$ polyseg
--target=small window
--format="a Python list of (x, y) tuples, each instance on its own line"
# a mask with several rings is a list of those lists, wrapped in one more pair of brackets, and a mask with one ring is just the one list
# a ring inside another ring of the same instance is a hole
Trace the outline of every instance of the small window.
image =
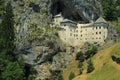
[(75, 31), (78, 32), (78, 30)]
[(101, 26), (98, 28), (101, 29)]
[(72, 33), (70, 33), (70, 36), (72, 36)]
[(81, 36), (82, 38), (82, 35)]
[(76, 32), (75, 29), (74, 32)]
[(72, 31), (72, 29), (69, 30)]
[(97, 26), (96, 29), (98, 28)]
[(78, 34), (75, 35), (78, 36)]
[(66, 24), (63, 25), (66, 26)]
[(74, 33), (74, 38), (76, 36)]
[(101, 32), (98, 33), (101, 34)]
[(101, 39), (101, 37), (98, 38)]
[(98, 34), (98, 32), (95, 33)]
[(82, 34), (82, 31), (81, 32)]

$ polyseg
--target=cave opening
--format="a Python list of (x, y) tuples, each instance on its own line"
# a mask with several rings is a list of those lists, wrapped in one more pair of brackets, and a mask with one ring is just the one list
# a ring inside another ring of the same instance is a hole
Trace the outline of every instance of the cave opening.
[(77, 22), (84, 21), (82, 15), (81, 17), (81, 13), (77, 12), (79, 11), (71, 5), (68, 5), (64, 3), (64, 2), (60, 0), (56, 0), (56, 1), (52, 3), (51, 8), (51, 12), (53, 17), (58, 14), (61, 13), (64, 18), (72, 20)]
[(64, 2), (58, 1), (54, 3), (53, 3), (51, 7), (51, 12), (53, 16), (54, 16), (60, 13), (63, 14), (64, 9), (65, 5), (62, 3)]

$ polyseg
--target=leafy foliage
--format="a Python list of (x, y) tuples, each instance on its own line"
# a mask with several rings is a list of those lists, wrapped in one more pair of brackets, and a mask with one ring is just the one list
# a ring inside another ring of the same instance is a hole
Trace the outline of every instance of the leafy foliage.
[(21, 63), (16, 59), (14, 53), (13, 55), (14, 47), (14, 37), (15, 39), (14, 30), (14, 21), (13, 17), (14, 17), (11, 4), (10, 2), (7, 3), (5, 7), (4, 3), (3, 1), (2, 5), (3, 3), (3, 8), (0, 8), (3, 10), (4, 14), (2, 12), (2, 23), (0, 25), (0, 79), (3, 80), (22, 80), (26, 79), (24, 77), (24, 72), (23, 67), (22, 69), (19, 63)]
[(82, 68), (83, 65), (82, 62), (78, 62), (78, 68)]
[(6, 7), (4, 9), (4, 16), (3, 14), (2, 19), (3, 17), (0, 29), (0, 35), (1, 33), (0, 38), (0, 44), (1, 42), (0, 47), (0, 51), (3, 51), (4, 49), (8, 52), (10, 53), (11, 52), (14, 50), (14, 35), (15, 37), (14, 32), (14, 21), (13, 17), (14, 15), (13, 14), (12, 7), (10, 3), (11, 2), (7, 3)]
[(93, 46), (91, 50), (88, 50), (85, 54), (85, 58), (87, 59), (91, 57), (97, 53), (97, 47)]
[(72, 71), (69, 76), (69, 80), (72, 80), (75, 76), (75, 75)]
[(120, 4), (119, 6), (120, 0), (100, 0), (100, 1), (102, 5), (105, 19), (111, 21), (117, 20), (117, 17), (120, 17)]
[(89, 73), (93, 71), (94, 69), (94, 68), (93, 64), (91, 60), (88, 61), (87, 73)]
[(78, 61), (83, 62), (85, 59), (84, 54), (82, 52), (78, 52), (76, 56), (76, 60), (80, 60)]
[(120, 64), (120, 58), (115, 56), (111, 56), (112, 60), (119, 64)]
[(57, 78), (57, 80), (64, 80), (64, 79), (62, 75), (63, 74), (59, 74)]

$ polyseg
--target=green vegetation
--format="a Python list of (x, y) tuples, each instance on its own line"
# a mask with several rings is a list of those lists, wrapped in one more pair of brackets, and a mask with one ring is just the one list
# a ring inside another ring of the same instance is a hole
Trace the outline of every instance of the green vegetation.
[(76, 55), (76, 60), (80, 60), (78, 61), (82, 62), (86, 59), (85, 58), (82, 52), (78, 52)]
[(97, 71), (86, 79), (89, 80), (107, 80), (105, 79), (110, 80), (120, 80), (120, 71), (116, 69), (116, 68), (111, 65), (106, 63), (101, 69)]
[(69, 76), (69, 80), (72, 80), (75, 76), (75, 75), (72, 71)]
[(111, 57), (112, 56), (116, 56), (114, 57), (119, 58), (120, 56), (120, 43), (117, 43), (111, 47), (108, 48), (100, 51), (95, 55), (91, 58), (92, 62), (94, 65), (94, 71), (92, 73), (86, 74), (86, 72), (85, 74), (86, 70), (83, 70), (83, 73), (80, 75), (74, 78), (73, 80), (119, 80), (120, 78), (120, 65), (113, 61)]
[(57, 78), (57, 80), (64, 80), (64, 79), (62, 75), (63, 74), (59, 74)]
[(78, 68), (82, 68), (83, 64), (82, 62), (78, 62)]
[(112, 56), (111, 55), (112, 60), (119, 64), (120, 64), (120, 57)]
[[(22, 67), (21, 69), (21, 67), (18, 60), (16, 60), (15, 55), (13, 53), (15, 47), (14, 44), (14, 37), (15, 39), (14, 30), (14, 21), (13, 17), (14, 17), (11, 4), (9, 1), (6, 6), (3, 8), (4, 14), (2, 14), (2, 23), (0, 25), (0, 79), (3, 80), (20, 80), (20, 79), (24, 80), (25, 76), (24, 78), (24, 71)], [(3, 4), (4, 6), (4, 3)]]
[(119, 16), (120, 18), (120, 5), (119, 4), (120, 0), (100, 0), (101, 3), (103, 8), (104, 16), (106, 20), (113, 21), (118, 19)]
[(87, 59), (91, 57), (97, 53), (97, 47), (93, 46), (92, 49), (89, 50), (85, 52), (85, 58)]
[(87, 73), (91, 73), (94, 69), (94, 68), (93, 64), (91, 60), (89, 60), (88, 63), (87, 69)]
[(11, 54), (10, 51), (11, 53), (14, 49), (14, 35), (15, 37), (14, 30), (14, 21), (13, 17), (14, 15), (13, 14), (12, 7), (10, 3), (8, 3), (6, 7), (4, 9), (4, 14), (2, 16), (2, 22), (0, 26), (0, 51), (2, 51), (6, 50), (6, 52)]

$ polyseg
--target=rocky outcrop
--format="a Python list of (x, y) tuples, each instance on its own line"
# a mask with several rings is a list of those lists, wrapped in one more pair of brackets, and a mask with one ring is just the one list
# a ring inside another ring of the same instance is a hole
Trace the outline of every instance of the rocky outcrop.
[(66, 18), (74, 20), (78, 21), (81, 21), (92, 22), (90, 21), (95, 20), (102, 15), (102, 8), (100, 3), (96, 0), (51, 0), (51, 8), (50, 6), (51, 12), (54, 16), (55, 15), (61, 12), (64, 16), (64, 17), (68, 17)]

